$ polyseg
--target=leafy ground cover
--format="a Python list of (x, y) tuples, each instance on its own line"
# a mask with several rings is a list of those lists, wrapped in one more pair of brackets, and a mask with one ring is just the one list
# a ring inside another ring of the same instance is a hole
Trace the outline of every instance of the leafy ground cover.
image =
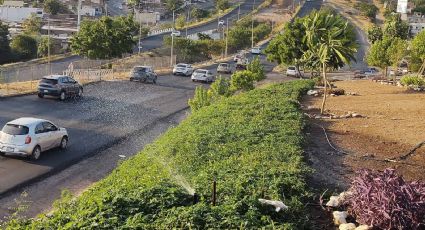
[[(303, 200), (310, 194), (304, 179), (310, 170), (303, 161), (302, 151), (304, 119), (299, 109), (299, 97), (314, 85), (312, 81), (295, 81), (287, 83), (272, 85), (266, 88), (254, 90), (224, 99), (196, 111), (178, 126), (170, 130), (134, 157), (125, 161), (107, 177), (95, 184), (78, 198), (65, 194), (62, 199), (56, 202), (54, 211), (47, 215), (43, 214), (34, 219), (14, 219), (9, 222), (7, 228), (14, 229), (154, 229), (189, 228), (201, 229), (208, 228), (222, 229), (249, 228), (271, 228), (302, 229), (308, 222), (308, 216), (305, 211)], [(275, 207), (259, 204), (259, 198), (283, 201), (290, 209), (275, 213)], [(211, 205), (213, 179), (217, 182), (217, 205)], [(199, 203), (193, 204), (193, 192), (199, 195)]]

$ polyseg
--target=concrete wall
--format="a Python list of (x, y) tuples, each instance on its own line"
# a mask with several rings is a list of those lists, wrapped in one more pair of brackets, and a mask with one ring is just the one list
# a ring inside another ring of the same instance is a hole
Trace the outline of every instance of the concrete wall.
[(22, 7), (18, 7), (0, 6), (0, 20), (8, 22), (16, 22), (21, 23), (26, 19), (32, 15), (30, 14), (34, 14), (39, 17), (42, 17), (44, 13), (42, 9), (40, 8), (35, 8), (27, 7), (29, 8)]

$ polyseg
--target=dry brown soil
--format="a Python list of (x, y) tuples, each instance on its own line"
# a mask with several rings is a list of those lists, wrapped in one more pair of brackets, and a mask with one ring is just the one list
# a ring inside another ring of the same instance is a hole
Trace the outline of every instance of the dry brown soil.
[[(410, 180), (425, 180), (425, 145), (418, 149), (410, 156), (403, 160), (397, 159), (407, 153), (419, 143), (425, 141), (425, 93), (412, 91), (391, 85), (384, 85), (367, 80), (358, 80), (356, 81), (340, 81), (334, 83), (337, 87), (358, 95), (354, 96), (346, 95), (329, 97), (326, 106), (328, 113), (342, 115), (350, 111), (360, 114), (365, 118), (330, 119), (326, 118), (318, 119), (311, 119), (311, 129), (308, 137), (313, 145), (307, 148), (307, 153), (314, 157), (309, 159), (313, 161), (313, 165), (325, 182), (326, 176), (334, 178), (329, 182), (343, 189), (349, 182), (348, 178), (358, 169), (363, 168), (382, 170), (386, 168), (395, 168), (399, 174)], [(303, 102), (303, 106), (308, 114), (317, 114), (321, 103), (321, 97), (306, 96)], [(332, 145), (346, 153), (335, 152), (329, 146), (321, 128), (315, 124), (325, 127)], [(386, 159), (396, 159), (398, 162), (386, 161)]]

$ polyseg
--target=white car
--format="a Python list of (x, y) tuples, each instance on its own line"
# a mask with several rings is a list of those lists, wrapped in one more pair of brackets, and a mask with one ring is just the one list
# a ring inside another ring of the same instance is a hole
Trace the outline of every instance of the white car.
[(257, 55), (261, 54), (261, 50), (260, 47), (253, 47), (251, 50), (251, 54), (256, 54)]
[(199, 70), (195, 70), (191, 77), (191, 80), (194, 81), (199, 81), (207, 82), (212, 82), (216, 79), (210, 70), (202, 69), (197, 69)]
[(300, 70), (296, 70), (298, 69), (294, 66), (289, 66), (287, 69), (286, 74), (287, 76), (291, 76), (298, 77), (302, 74), (302, 71)]
[(119, 4), (118, 9), (123, 10), (123, 6), (121, 4), (120, 6)]
[(66, 129), (58, 127), (48, 120), (33, 118), (20, 118), (6, 123), (2, 130), (0, 132), (0, 151), (1, 155), (14, 155), (31, 157), (36, 160), (40, 158), (41, 152), (58, 147), (62, 149), (66, 149), (68, 144), (68, 134)]
[(224, 20), (219, 20), (218, 23), (219, 26), (224, 26), (225, 24)]
[(194, 71), (193, 67), (189, 64), (180, 63), (176, 65), (175, 65), (173, 69), (173, 75), (179, 75), (190, 76), (193, 72)]
[(230, 74), (232, 73), (231, 65), (228, 63), (220, 63), (217, 68), (217, 73), (221, 73)]
[(181, 36), (181, 32), (177, 30), (173, 30), (175, 31), (172, 31), (171, 36), (180, 37)]

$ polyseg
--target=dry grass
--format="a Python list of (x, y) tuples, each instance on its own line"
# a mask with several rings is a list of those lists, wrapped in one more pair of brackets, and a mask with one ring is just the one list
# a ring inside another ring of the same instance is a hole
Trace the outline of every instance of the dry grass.
[(369, 29), (373, 24), (367, 17), (363, 16), (360, 15), (360, 11), (354, 8), (354, 6), (357, 2), (361, 2), (362, 1), (350, 0), (328, 0), (323, 4), (326, 6), (330, 7), (334, 9), (343, 16), (358, 27), (361, 28), (366, 31), (368, 27)]

